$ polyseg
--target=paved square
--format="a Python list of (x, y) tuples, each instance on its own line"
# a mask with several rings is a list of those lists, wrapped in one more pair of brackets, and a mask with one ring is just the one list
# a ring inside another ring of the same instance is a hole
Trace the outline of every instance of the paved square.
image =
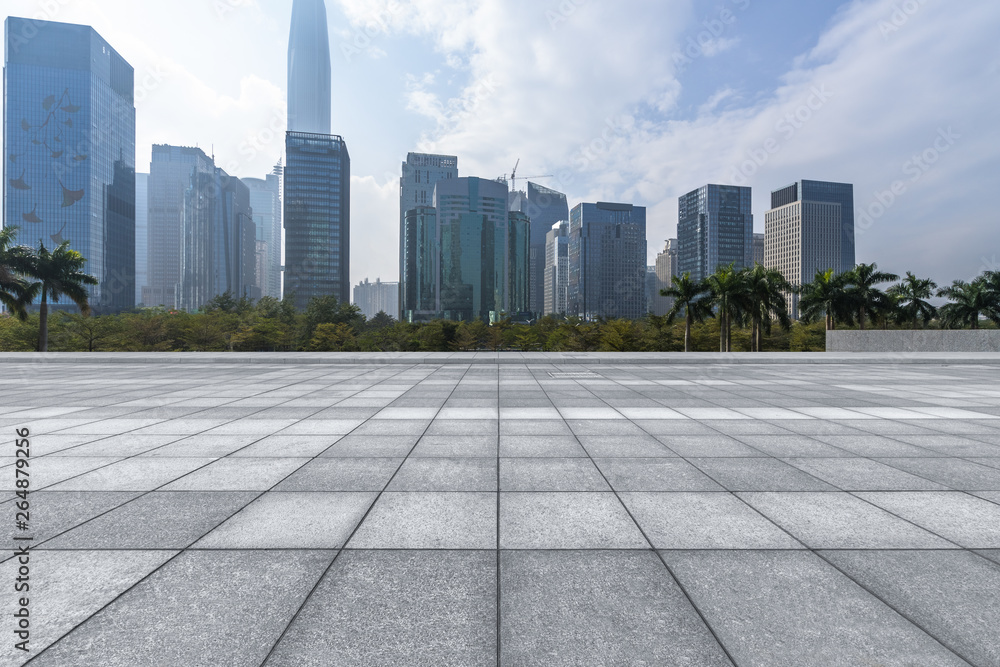
[[(300, 666), (658, 665), (717, 666), (1000, 666), (1000, 358), (934, 360), (796, 355), (751, 357), (532, 353), (521, 355), (62, 355), (44, 359), (0, 354), (1, 497), (12, 537), (32, 535), (29, 655), (12, 646), (19, 562), (6, 547), (0, 557), (0, 667), (26, 664), (57, 667)], [(30, 529), (16, 531), (14, 431), (31, 429)]]

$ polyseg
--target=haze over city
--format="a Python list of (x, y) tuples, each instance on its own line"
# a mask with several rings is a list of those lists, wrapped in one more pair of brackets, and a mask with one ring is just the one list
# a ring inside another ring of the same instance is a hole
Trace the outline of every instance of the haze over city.
[[(795, 3), (776, 6), (750, 0), (708, 1), (526, 2), (431, 0), (416, 2), (333, 0), (327, 3), (333, 65), (333, 131), (349, 140), (352, 160), (352, 284), (369, 277), (395, 281), (398, 272), (399, 166), (409, 150), (459, 155), (461, 175), (493, 178), (508, 174), (519, 158), (521, 175), (553, 174), (537, 182), (567, 193), (571, 206), (582, 201), (624, 201), (648, 207), (649, 264), (677, 227), (677, 197), (707, 182), (754, 186), (755, 231), (762, 232), (769, 191), (803, 178), (854, 183), (858, 219), (857, 259), (897, 273), (909, 270), (945, 283), (999, 267), (1000, 229), (989, 195), (997, 173), (995, 109), (1000, 96), (1000, 55), (994, 41), (1000, 27), (1000, 8), (986, 3), (947, 4), (928, 0)], [(283, 154), (286, 110), (286, 53), (291, 3), (264, 0), (180, 0), (174, 3), (11, 0), (7, 14), (91, 25), (136, 68), (137, 169), (147, 169), (152, 143), (200, 146), (236, 177), (262, 177)]]

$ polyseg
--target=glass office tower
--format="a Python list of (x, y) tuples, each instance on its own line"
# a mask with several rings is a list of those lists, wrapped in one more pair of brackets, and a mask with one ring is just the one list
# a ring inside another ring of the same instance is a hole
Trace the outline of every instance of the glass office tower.
[[(41, 241), (50, 249), (65, 240), (88, 260), (84, 271), (98, 278), (100, 284), (89, 289), (91, 307), (98, 312), (117, 312), (135, 307), (135, 121), (133, 68), (92, 27), (10, 17), (5, 21), (4, 120), (4, 226), (20, 226), (18, 242), (36, 246)], [(75, 308), (69, 299), (52, 304), (57, 308)]]
[(719, 268), (733, 264), (737, 269), (753, 265), (753, 224), (751, 188), (710, 184), (689, 193), (679, 198), (678, 236), (678, 266), (679, 276), (689, 272), (692, 279), (700, 282)]
[(534, 183), (528, 182), (526, 190), (510, 193), (510, 210), (526, 214), (530, 220), (530, 236), (529, 261), (530, 270), (529, 285), (529, 304), (527, 310), (540, 316), (545, 309), (545, 291), (546, 239), (554, 224), (569, 219), (569, 209), (566, 195)]
[(135, 261), (136, 269), (135, 292), (135, 301), (137, 305), (142, 304), (142, 290), (148, 281), (148, 174), (136, 173), (136, 190)]
[(330, 135), (331, 130), (331, 62), (326, 10), (324, 0), (293, 0), (288, 52), (288, 131)]
[(852, 270), (856, 264), (856, 249), (853, 184), (802, 180), (772, 192), (771, 209), (776, 210), (794, 202), (810, 202), (836, 204), (840, 205), (840, 255), (839, 266), (832, 267), (840, 274)]
[(529, 261), (531, 241), (531, 222), (527, 214), (512, 210), (508, 215), (508, 242), (506, 267), (507, 279), (506, 301), (504, 309), (510, 315), (530, 312), (535, 313), (530, 307), (531, 265)]
[(285, 280), (284, 292), (286, 296), (294, 293), (296, 307), (303, 310), (312, 298), (331, 295), (348, 304), (351, 298), (350, 269), (350, 158), (346, 144), (341, 136), (295, 132), (288, 132), (286, 136), (286, 164), (284, 172)]
[(568, 314), (590, 321), (603, 317), (612, 318), (639, 319), (646, 314), (646, 208), (626, 204), (597, 202), (580, 204), (570, 211), (568, 251), (569, 268), (568, 281)]
[(282, 239), (281, 235), (282, 223), (281, 182), (283, 168), (279, 163), (265, 179), (248, 178), (242, 179), (250, 191), (250, 202), (256, 226), (257, 240), (264, 244), (261, 270), (258, 279), (262, 295), (281, 299), (281, 255)]
[(417, 207), (406, 212), (404, 217), (403, 244), (403, 267), (401, 291), (401, 320), (410, 322), (427, 321), (438, 317), (440, 253), (437, 235), (437, 210), (432, 207)]

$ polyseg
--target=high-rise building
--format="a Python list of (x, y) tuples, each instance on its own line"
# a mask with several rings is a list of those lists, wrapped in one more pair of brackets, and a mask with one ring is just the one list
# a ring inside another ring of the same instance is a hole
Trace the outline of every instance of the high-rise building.
[(570, 213), (569, 239), (568, 314), (578, 316), (589, 321), (602, 317), (613, 318), (638, 319), (645, 314), (646, 232), (646, 207), (599, 202), (578, 204)]
[[(779, 270), (791, 285), (800, 286), (813, 280), (817, 271), (833, 270), (838, 274), (853, 269), (853, 186), (804, 181), (772, 192), (772, 209), (765, 214), (765, 266)], [(844, 231), (850, 225), (852, 235), (849, 252), (844, 250)], [(790, 295), (792, 317), (798, 318), (798, 295)], [(805, 199), (804, 196), (817, 196), (823, 199)]]
[(258, 279), (262, 295), (281, 299), (282, 206), (281, 191), (281, 179), (284, 168), (279, 164), (263, 179), (250, 178), (242, 179), (250, 190), (250, 205), (253, 210), (257, 239), (265, 244), (266, 255), (262, 264), (262, 272)]
[(135, 236), (135, 301), (136, 305), (142, 304), (142, 288), (147, 285), (148, 273), (148, 174), (136, 173), (136, 192), (135, 209), (136, 213)]
[(408, 210), (404, 217), (404, 227), (402, 239), (403, 253), (403, 270), (401, 274), (400, 305), (401, 321), (417, 322), (430, 320), (439, 317), (440, 280), (440, 267), (441, 259), (436, 208), (423, 206)]
[[(405, 242), (405, 219), (407, 211), (422, 207), (432, 207), (434, 186), (438, 181), (458, 178), (458, 158), (454, 156), (414, 153), (407, 154), (407, 160), (402, 163), (400, 185), (400, 225), (399, 248), (401, 309), (406, 299), (403, 295), (406, 291)], [(405, 319), (400, 312), (400, 318)]]
[(529, 283), (530, 296), (528, 310), (539, 315), (544, 310), (545, 292), (545, 258), (546, 238), (553, 225), (560, 221), (569, 220), (569, 210), (566, 195), (528, 181), (526, 190), (510, 193), (510, 210), (525, 213), (530, 220), (531, 232), (529, 255), (530, 274)]
[(752, 242), (753, 224), (751, 188), (747, 187), (708, 184), (679, 198), (678, 238), (679, 244), (678, 270), (680, 274), (690, 273), (692, 280), (700, 281), (712, 274), (720, 267), (734, 265), (737, 269), (752, 265), (753, 253)]
[(655, 303), (658, 293), (658, 282), (655, 265), (649, 265), (646, 267), (645, 280), (645, 290), (646, 306), (645, 310), (646, 314), (654, 312)]
[(399, 309), (399, 284), (395, 282), (383, 282), (379, 279), (372, 283), (367, 279), (354, 287), (354, 305), (358, 306), (365, 317), (371, 319), (381, 312), (394, 317)]
[(678, 275), (678, 239), (668, 239), (662, 252), (658, 254), (655, 263), (655, 271), (657, 279), (657, 289), (653, 301), (653, 314), (660, 316), (666, 315), (672, 308), (674, 300), (669, 297), (660, 296), (659, 291), (672, 287), (674, 277)]
[(185, 222), (187, 193), (192, 189), (198, 190), (202, 201), (212, 201), (215, 193), (215, 161), (198, 148), (163, 145), (153, 145), (148, 184), (147, 264), (147, 280), (142, 292), (142, 303), (149, 307), (163, 306), (169, 309), (178, 308), (183, 250), (183, 231)]
[(289, 132), (286, 137), (286, 166), (284, 172), (285, 275), (284, 292), (286, 296), (293, 294), (296, 307), (303, 310), (312, 298), (331, 295), (343, 302), (349, 302), (351, 293), (350, 274), (350, 157), (344, 140), (338, 136)]
[(765, 235), (763, 234), (753, 233), (753, 265), (764, 265), (765, 259)]
[(434, 188), (433, 207), (418, 207), (407, 211), (404, 217), (404, 282), (402, 311), (405, 319), (412, 321), (442, 318), (460, 321), (494, 321), (506, 314), (513, 315), (523, 311), (518, 308), (527, 304), (529, 227), (526, 215), (507, 211), (508, 191), (505, 183), (477, 178), (459, 178), (440, 180)]
[(569, 223), (567, 219), (554, 224), (546, 236), (543, 315), (566, 314), (567, 310), (568, 286), (568, 255)]
[(191, 186), (185, 192), (182, 238), (181, 272), (179, 288), (179, 308), (190, 311), (198, 310), (215, 297), (228, 293), (235, 297), (260, 298), (256, 277), (256, 230), (250, 205), (249, 189), (238, 178), (232, 177), (220, 168), (216, 168), (210, 173), (193, 174)]
[(326, 8), (324, 0), (293, 0), (288, 53), (288, 131), (301, 133), (331, 135), (331, 119), (332, 87), (331, 61)]
[(795, 202), (819, 202), (839, 204), (841, 212), (840, 229), (841, 242), (840, 240), (841, 254), (839, 264), (831, 266), (839, 273), (847, 272), (856, 266), (854, 201), (853, 184), (803, 180), (771, 192), (771, 209), (774, 210)]
[[(5, 21), (4, 101), (3, 226), (20, 226), (18, 242), (36, 246), (41, 241), (50, 249), (65, 240), (87, 260), (84, 270), (98, 279), (99, 285), (88, 288), (90, 305), (97, 312), (119, 312), (135, 306), (135, 138), (134, 69), (92, 27), (12, 17)], [(50, 303), (55, 308), (76, 308), (70, 299)]]
[(351, 294), (350, 273), (350, 157), (344, 138), (331, 134), (331, 68), (328, 32), (324, 0), (294, 0), (289, 42), (288, 103), (289, 130), (286, 136), (286, 166), (284, 170), (284, 204), (285, 252), (284, 295), (294, 294), (296, 307), (303, 310), (312, 298), (331, 295), (343, 302), (349, 302)]

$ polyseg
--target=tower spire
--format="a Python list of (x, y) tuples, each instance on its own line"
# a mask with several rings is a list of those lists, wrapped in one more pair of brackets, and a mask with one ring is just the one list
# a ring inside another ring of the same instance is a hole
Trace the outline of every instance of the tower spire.
[(329, 135), (331, 131), (331, 58), (325, 0), (294, 0), (293, 4), (288, 56), (288, 130)]

